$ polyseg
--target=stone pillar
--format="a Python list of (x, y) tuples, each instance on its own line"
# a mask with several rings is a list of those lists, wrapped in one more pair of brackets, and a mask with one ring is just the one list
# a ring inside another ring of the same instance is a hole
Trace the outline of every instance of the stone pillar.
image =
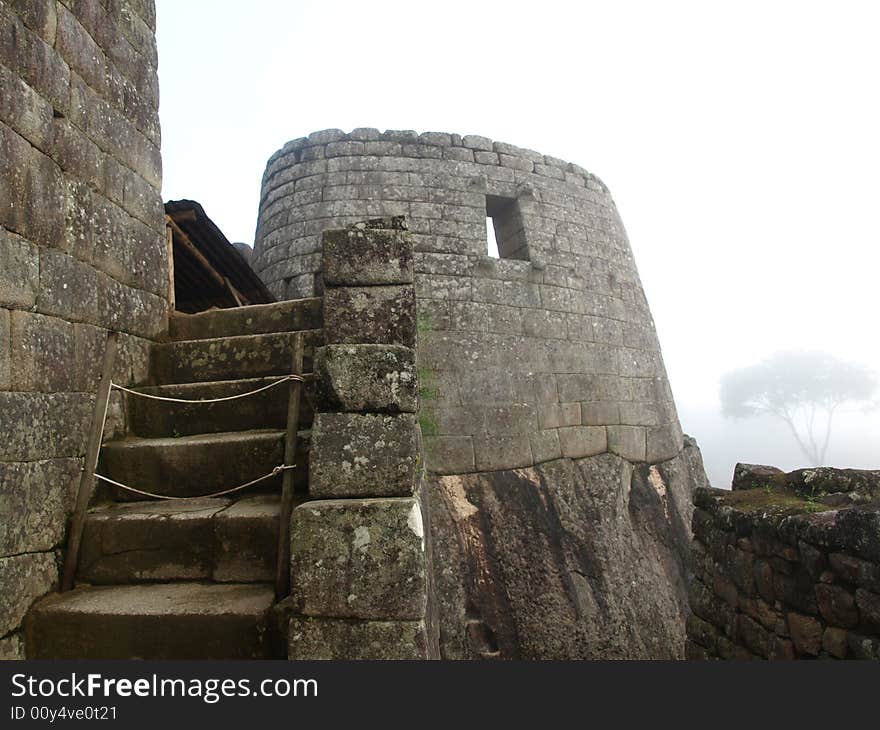
[(413, 279), (413, 246), (402, 219), (383, 219), (323, 233), (324, 332), (326, 345), (315, 352), (317, 402), (310, 458), (310, 495), (315, 499), (297, 507), (291, 520), (291, 588), (288, 656), (292, 659), (426, 659), (438, 657), (437, 638), (429, 616), (430, 576), (428, 534), (421, 491), (424, 468), (418, 414), (418, 377), (415, 364), (417, 331)]

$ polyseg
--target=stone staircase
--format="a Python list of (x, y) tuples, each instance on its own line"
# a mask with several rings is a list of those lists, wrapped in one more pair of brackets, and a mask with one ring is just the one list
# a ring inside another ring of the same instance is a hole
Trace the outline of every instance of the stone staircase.
[[(26, 622), (28, 657), (44, 659), (202, 659), (269, 658), (286, 656), (286, 648), (274, 640), (271, 627), (279, 520), (281, 475), (227, 497), (177, 501), (148, 500), (115, 487), (99, 487), (99, 503), (90, 509), (85, 526), (75, 589), (47, 597), (32, 607)], [(248, 398), (204, 405), (164, 402), (125, 395), (126, 437), (103, 445), (99, 472), (118, 482), (163, 495), (205, 495), (261, 477), (283, 462), (289, 387), (281, 384)], [(305, 380), (301, 402), (294, 487), (297, 504), (307, 498), (309, 436), (313, 413), (312, 359), (315, 347), (322, 345), (322, 301), (314, 298), (172, 317), (168, 342), (154, 345), (150, 385), (137, 388), (147, 394), (186, 399), (209, 399), (255, 390), (290, 374), (294, 337), (303, 336)]]

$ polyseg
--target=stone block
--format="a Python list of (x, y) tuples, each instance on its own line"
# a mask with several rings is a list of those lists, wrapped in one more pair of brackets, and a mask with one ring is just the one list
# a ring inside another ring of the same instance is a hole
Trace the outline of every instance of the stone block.
[(32, 603), (53, 589), (57, 583), (58, 573), (54, 554), (50, 552), (37, 552), (0, 558), (0, 585), (4, 586), (0, 594), (0, 635), (4, 635), (18, 628)]
[(609, 448), (605, 427), (581, 426), (570, 426), (557, 429), (563, 457), (578, 458), (596, 455), (604, 452)]
[(769, 659), (774, 660), (791, 660), (795, 659), (795, 655), (793, 643), (789, 640), (778, 636), (773, 636), (771, 640), (771, 645)]
[(771, 635), (755, 621), (747, 616), (740, 614), (737, 617), (737, 633), (739, 638), (750, 651), (764, 658), (768, 658), (771, 651)]
[(37, 307), (41, 313), (57, 316), (69, 321), (97, 323), (98, 306), (99, 274), (90, 266), (76, 260), (67, 254), (51, 250), (42, 250), (40, 256), (40, 289), (37, 299)]
[[(424, 402), (421, 411), (424, 436), (449, 435), (464, 435), (485, 432), (485, 411), (483, 406), (470, 403), (460, 406), (432, 406), (426, 409)], [(425, 389), (432, 390), (431, 384), (425, 381), (430, 380), (423, 375), (420, 384), (425, 394)], [(424, 428), (426, 421), (429, 428)]]
[(800, 654), (817, 655), (821, 649), (823, 632), (821, 623), (815, 618), (792, 612), (787, 614), (787, 623), (790, 634), (795, 647)]
[(324, 151), (324, 156), (327, 158), (344, 156), (359, 155), (364, 154), (364, 143), (361, 141), (355, 141), (350, 140), (346, 141), (340, 141), (328, 143)]
[(548, 429), (535, 432), (529, 434), (533, 459), (535, 463), (540, 463), (557, 459), (562, 457), (562, 451), (559, 436), (556, 429)]
[(855, 597), (859, 612), (862, 626), (875, 633), (880, 633), (880, 595), (860, 588), (857, 589)]
[(54, 43), (57, 20), (56, 9), (54, 0), (12, 0), (7, 3), (25, 24), (29, 28), (50, 44)]
[(426, 575), (425, 540), (420, 504), (413, 498), (349, 500), (308, 501), (294, 510), (291, 522), (291, 600), (295, 611), (301, 615), (370, 619), (422, 619), (426, 606)]
[(391, 345), (329, 345), (315, 349), (316, 397), (319, 410), (333, 411), (394, 413), (401, 412), (416, 413), (418, 398), (418, 380), (415, 365), (414, 351), (406, 347)]
[(830, 655), (838, 659), (845, 659), (848, 652), (848, 641), (847, 632), (843, 629), (832, 627), (827, 627), (823, 633), (822, 642), (822, 648)]
[(656, 463), (668, 460), (677, 455), (683, 449), (683, 434), (677, 421), (665, 425), (647, 428), (646, 461)]
[(288, 638), (288, 660), (419, 660), (428, 659), (428, 642), (424, 624), (420, 621), (372, 621), (294, 616), (290, 618)]
[(75, 333), (73, 324), (60, 318), (33, 313), (21, 310), (11, 312), (11, 347), (14, 354), (11, 370), (12, 389), (19, 391), (61, 392), (75, 390), (73, 361), (75, 353)]
[(621, 417), (618, 403), (614, 402), (600, 401), (598, 402), (586, 402), (581, 404), (581, 424), (589, 426), (612, 425), (616, 425), (621, 423)]
[(316, 499), (350, 497), (378, 497), (411, 496), (417, 484), (418, 468), (421, 462), (417, 420), (414, 414), (401, 414), (393, 416), (346, 413), (318, 413), (315, 418), (312, 433), (309, 478), (309, 494)]
[(620, 425), (607, 427), (608, 437), (608, 446), (609, 450), (632, 462), (642, 462), (646, 460), (646, 429), (639, 426), (626, 426)]
[(4, 184), (3, 195), (0, 195), (0, 224), (33, 242), (52, 247), (64, 247), (66, 243), (64, 225), (64, 216), (66, 193), (61, 171), (48, 157), (42, 154), (5, 124), (0, 123), (0, 177)]
[(0, 392), (0, 412), (3, 416), (0, 420), (0, 460), (15, 461), (29, 461), (57, 457), (80, 456), (84, 453), (87, 434), (91, 419), (93, 396), (81, 393), (64, 393)]
[(220, 510), (213, 518), (214, 536), (216, 543), (216, 553), (212, 577), (213, 581), (232, 582), (274, 581), (276, 571), (279, 524), (280, 502), (277, 495), (254, 495), (238, 500), (227, 508)]
[(569, 426), (576, 426), (581, 425), (581, 405), (578, 403), (542, 403), (538, 405), (538, 416), (541, 429), (548, 429)]
[(350, 286), (408, 284), (413, 282), (413, 242), (405, 231), (393, 229), (369, 229), (350, 228), (325, 231), (322, 238), (323, 252), (323, 279), (326, 286)]
[(520, 468), (533, 465), (534, 461), (531, 451), (531, 443), (527, 434), (517, 434), (513, 435), (501, 436), (474, 435), (474, 447), (476, 467), (476, 471), (490, 471)]
[(348, 137), (342, 130), (334, 128), (313, 132), (308, 137), (308, 144), (311, 146), (323, 145), (344, 140)]
[(465, 135), (462, 140), (462, 146), (475, 150), (486, 151), (493, 151), (493, 142), (491, 139), (477, 135)]
[(854, 596), (844, 588), (838, 585), (832, 585), (820, 583), (815, 586), (816, 599), (819, 611), (823, 618), (831, 625), (844, 628), (854, 627), (858, 623), (859, 613), (856, 608)]
[(0, 639), (0, 661), (12, 661), (23, 660), (26, 658), (24, 641), (21, 633), (17, 632)]
[(656, 426), (660, 424), (660, 417), (659, 410), (656, 404), (652, 403), (621, 403), (619, 406), (621, 424), (637, 426)]
[(0, 534), (0, 553), (5, 555), (49, 551), (58, 545), (64, 538), (66, 519), (72, 509), (80, 474), (81, 459), (64, 458), (23, 462), (0, 462), (0, 522), (5, 528)]
[[(35, 32), (30, 32), (20, 20), (8, 10), (5, 3), (0, 8), (0, 23), (6, 31), (0, 37), (0, 62), (19, 75), (36, 91), (50, 101), (55, 108), (66, 113), (68, 105), (67, 93), (69, 85), (70, 73), (67, 66), (53, 47), (56, 24), (54, 18), (41, 29), (34, 28)], [(36, 34), (51, 31), (51, 40), (41, 38)], [(33, 8), (35, 3), (26, 3)]]
[(50, 151), (53, 135), (53, 113), (52, 106), (28, 85), (4, 66), (0, 65), (0, 87), (5, 91), (0, 97), (0, 118), (37, 148), (45, 152)]
[(865, 660), (880, 659), (880, 640), (852, 632), (848, 632), (847, 639), (849, 653), (855, 659)]
[(425, 436), (424, 441), (428, 467), (431, 472), (443, 474), (459, 474), (475, 472), (475, 456), (474, 443), (471, 435), (465, 436)]
[(37, 248), (18, 236), (0, 227), (0, 306), (29, 308), (34, 305), (39, 287), (39, 253)]
[(11, 314), (9, 310), (0, 307), (0, 391), (9, 390), (11, 387), (11, 338), (10, 328)]
[(414, 287), (407, 285), (393, 286), (347, 287), (331, 287), (326, 289), (324, 295), (324, 336), (327, 344), (385, 344), (415, 347), (416, 335), (416, 310)]
[(537, 413), (534, 405), (527, 403), (513, 403), (508, 405), (494, 406), (485, 406), (485, 420), (486, 432), (490, 435), (504, 435), (518, 433), (531, 433), (538, 429)]

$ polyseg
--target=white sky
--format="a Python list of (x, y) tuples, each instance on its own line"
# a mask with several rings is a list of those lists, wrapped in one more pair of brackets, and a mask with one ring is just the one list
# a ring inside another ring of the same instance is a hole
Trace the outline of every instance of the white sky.
[(880, 97), (878, 93), (880, 4), (873, 2), (550, 2), (308, 2), (261, 0), (157, 0), (165, 198), (196, 198), (231, 240), (253, 241), (261, 177), (267, 158), (286, 141), (319, 129), (369, 127), (480, 134), (576, 162), (608, 183), (623, 217), (657, 326), (677, 401), (682, 405), (716, 404), (718, 375), (786, 348), (818, 348), (880, 370), (876, 283), (880, 268)]

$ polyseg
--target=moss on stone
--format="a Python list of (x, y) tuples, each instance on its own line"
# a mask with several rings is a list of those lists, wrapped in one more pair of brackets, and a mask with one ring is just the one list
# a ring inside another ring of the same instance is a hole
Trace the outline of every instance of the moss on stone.
[(770, 511), (778, 513), (788, 512), (794, 513), (823, 511), (830, 508), (824, 505), (799, 496), (793, 492), (767, 486), (753, 489), (733, 491), (719, 498), (721, 503), (741, 512), (750, 513), (761, 511)]

